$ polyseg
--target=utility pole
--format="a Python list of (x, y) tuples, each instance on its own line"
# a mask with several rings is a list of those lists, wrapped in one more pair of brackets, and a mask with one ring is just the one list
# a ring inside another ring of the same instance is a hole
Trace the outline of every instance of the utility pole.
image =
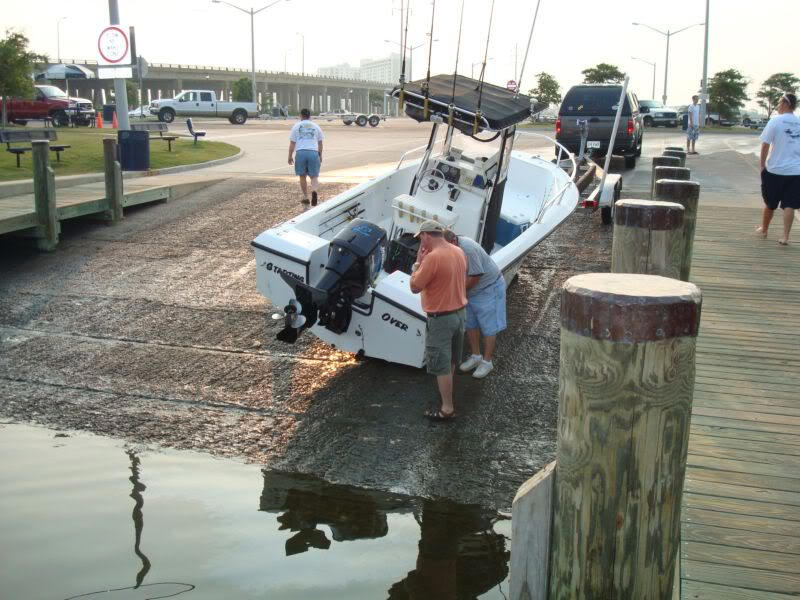
[[(126, 80), (121, 78), (115, 78), (114, 81), (116, 112), (119, 130), (130, 130), (128, 111), (128, 107), (126, 84)], [(109, 0), (109, 16), (111, 25), (120, 25), (120, 20), (119, 15), (118, 0)]]
[(59, 64), (61, 63), (60, 48), (60, 22), (68, 17), (64, 16), (57, 19), (57, 60)]
[(707, 113), (708, 91), (708, 81), (707, 77), (708, 57), (709, 22), (710, 0), (706, 0), (705, 36), (704, 49), (703, 75), (701, 85), (700, 118), (700, 126), (705, 127)]

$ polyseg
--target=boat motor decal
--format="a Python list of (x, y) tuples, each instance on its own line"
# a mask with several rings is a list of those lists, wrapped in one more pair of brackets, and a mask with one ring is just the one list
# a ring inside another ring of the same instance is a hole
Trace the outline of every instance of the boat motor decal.
[(390, 313), (386, 312), (381, 315), (381, 318), (383, 321), (395, 326), (404, 332), (408, 330), (408, 326), (407, 324), (392, 316)]

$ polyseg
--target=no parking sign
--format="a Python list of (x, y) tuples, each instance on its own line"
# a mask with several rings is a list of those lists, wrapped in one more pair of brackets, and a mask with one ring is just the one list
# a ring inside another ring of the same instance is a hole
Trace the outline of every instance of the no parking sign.
[(131, 54), (131, 36), (129, 27), (120, 25), (109, 25), (102, 30), (98, 38), (98, 78), (128, 78), (132, 76)]

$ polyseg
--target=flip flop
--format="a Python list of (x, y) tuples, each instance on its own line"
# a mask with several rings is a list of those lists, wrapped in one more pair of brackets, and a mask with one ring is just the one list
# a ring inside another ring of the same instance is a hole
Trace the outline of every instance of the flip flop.
[(433, 421), (445, 422), (454, 420), (456, 417), (455, 411), (448, 413), (443, 412), (440, 408), (435, 410), (429, 410), (424, 413), (425, 417)]
[(755, 233), (762, 239), (766, 239), (768, 234), (763, 229), (761, 226), (756, 226), (755, 229)]
[(784, 246), (788, 246), (789, 244), (789, 242), (785, 240), (779, 239), (778, 242), (778, 244)]

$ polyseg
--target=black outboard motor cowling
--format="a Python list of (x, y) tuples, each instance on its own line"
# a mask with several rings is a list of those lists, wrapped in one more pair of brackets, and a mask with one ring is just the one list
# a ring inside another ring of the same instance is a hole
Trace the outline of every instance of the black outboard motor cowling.
[(293, 343), (301, 331), (314, 325), (317, 321), (331, 331), (340, 335), (348, 330), (352, 315), (352, 302), (365, 294), (381, 270), (387, 235), (381, 227), (362, 219), (354, 219), (347, 227), (338, 233), (330, 243), (328, 261), (321, 276), (314, 285), (308, 285), (282, 273), (281, 277), (292, 288), (301, 308), (301, 314), (305, 317), (297, 327), (297, 305), (290, 304), (284, 310), (286, 317), (286, 327), (276, 336), (281, 341)]

